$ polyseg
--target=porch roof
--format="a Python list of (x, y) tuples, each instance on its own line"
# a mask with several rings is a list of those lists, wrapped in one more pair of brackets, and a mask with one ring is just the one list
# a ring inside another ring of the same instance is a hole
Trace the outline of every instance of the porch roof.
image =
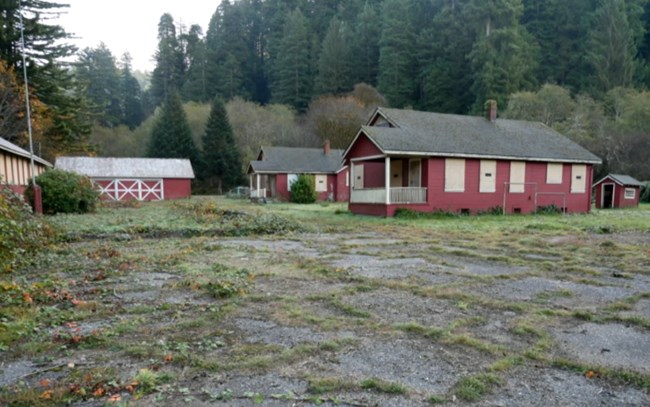
[(263, 160), (255, 160), (250, 162), (248, 173), (311, 173), (315, 174), (324, 173), (336, 173), (343, 167), (343, 160), (342, 158), (343, 150), (332, 149), (329, 154), (325, 154), (322, 148), (303, 148), (281, 147), (263, 147), (262, 152)]
[(379, 108), (377, 112), (383, 116), (395, 127), (363, 126), (360, 131), (367, 135), (384, 154), (422, 155), (514, 159), (538, 161), (576, 162), (596, 164), (602, 163), (599, 158), (576, 143), (542, 123), (516, 120), (498, 119), (493, 123), (482, 117), (435, 113), (407, 110)]

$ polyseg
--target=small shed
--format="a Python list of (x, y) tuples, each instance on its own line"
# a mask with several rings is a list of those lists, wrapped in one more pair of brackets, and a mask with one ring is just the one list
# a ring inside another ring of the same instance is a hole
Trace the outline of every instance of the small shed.
[(56, 159), (55, 168), (73, 172), (89, 177), (93, 182), (101, 194), (101, 198), (105, 200), (124, 201), (132, 200), (145, 201), (153, 201), (186, 198), (191, 197), (191, 182), (195, 177), (190, 161), (186, 159), (130, 158), (76, 157), (60, 157)]
[[(0, 137), (0, 183), (19, 194), (23, 194), (31, 178), (31, 154), (22, 148)], [(40, 157), (34, 156), (34, 164), (35, 176), (39, 175), (53, 165)]]
[(597, 208), (619, 208), (634, 207), (638, 206), (640, 197), (640, 191), (643, 184), (631, 176), (616, 174), (609, 174), (594, 184), (595, 196), (595, 204)]

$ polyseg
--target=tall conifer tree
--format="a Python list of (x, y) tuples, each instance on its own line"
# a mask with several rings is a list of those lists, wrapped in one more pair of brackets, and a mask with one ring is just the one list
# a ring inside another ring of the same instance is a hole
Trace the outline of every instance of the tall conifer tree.
[(199, 157), (198, 152), (193, 140), (191, 130), (179, 96), (177, 92), (171, 92), (168, 95), (154, 123), (148, 147), (147, 156), (154, 158), (182, 158), (189, 159), (195, 169), (199, 163)]
[(337, 18), (333, 18), (323, 42), (318, 65), (318, 73), (315, 83), (315, 92), (319, 94), (331, 94), (335, 95), (344, 92), (350, 91), (352, 87), (351, 76), (351, 50), (350, 46), (352, 38), (350, 31), (346, 24), (341, 22)]
[(218, 97), (213, 100), (211, 111), (202, 140), (203, 147), (200, 173), (200, 177), (207, 187), (221, 193), (238, 184), (243, 178), (242, 172), (241, 155), (235, 142), (234, 135), (223, 101)]

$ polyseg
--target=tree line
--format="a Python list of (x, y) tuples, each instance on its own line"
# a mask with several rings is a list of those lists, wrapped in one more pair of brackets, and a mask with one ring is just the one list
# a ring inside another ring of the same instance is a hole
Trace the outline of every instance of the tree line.
[[(647, 163), (650, 123), (650, 98), (645, 90), (650, 82), (650, 33), (650, 5), (648, 0), (329, 0), (223, 0), (216, 8), (205, 33), (200, 25), (184, 26), (165, 13), (158, 24), (158, 44), (149, 88), (137, 81), (127, 53), (117, 60), (103, 44), (77, 52), (63, 41), (69, 37), (61, 27), (46, 24), (45, 16), (61, 6), (47, 1), (23, 0), (29, 71), (33, 89), (38, 138), (47, 159), (61, 153), (114, 151), (111, 145), (123, 145), (125, 150), (153, 154), (154, 129), (167, 104), (191, 106), (189, 112), (209, 110), (215, 98), (224, 103), (242, 165), (247, 163), (261, 143), (315, 146), (331, 138), (333, 147), (344, 148), (372, 108), (378, 105), (461, 114), (479, 114), (486, 99), (497, 99), (502, 117), (540, 120), (564, 133), (606, 159), (601, 170), (625, 172), (642, 179), (650, 179)], [(20, 59), (17, 50), (17, 0), (2, 3), (0, 56), (5, 63), (0, 77), (17, 101), (12, 107), (20, 112)], [(200, 167), (206, 118), (191, 131), (196, 165)], [(71, 66), (60, 62), (73, 54), (78, 58)], [(24, 132), (17, 123), (14, 140), (20, 140)], [(566, 107), (551, 113), (553, 105)]]

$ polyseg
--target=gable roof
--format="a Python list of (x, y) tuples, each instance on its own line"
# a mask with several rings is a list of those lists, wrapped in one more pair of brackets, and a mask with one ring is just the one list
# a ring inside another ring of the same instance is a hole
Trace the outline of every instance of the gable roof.
[[(538, 161), (573, 162), (600, 164), (601, 160), (589, 151), (544, 124), (535, 122), (501, 119), (491, 122), (482, 117), (382, 108), (378, 108), (367, 123), (371, 124), (378, 116), (385, 118), (392, 127), (363, 125), (358, 133), (357, 138), (363, 133), (385, 154), (449, 156)], [(345, 156), (349, 151), (356, 138), (345, 153)]]
[[(0, 137), (0, 149), (8, 152), (25, 158), (30, 159), (31, 155), (29, 152), (18, 146)], [(47, 161), (35, 155), (34, 156), (34, 161), (39, 163), (47, 167), (53, 167), (53, 165)]]
[(249, 172), (260, 173), (336, 173), (343, 167), (343, 150), (335, 149), (330, 150), (329, 156), (325, 154), (322, 148), (303, 148), (281, 147), (262, 147), (259, 157), (264, 159), (251, 161), (249, 165)]
[(627, 175), (615, 174), (608, 174), (608, 175), (595, 183), (594, 182), (594, 186), (599, 184), (608, 179), (612, 180), (616, 183), (622, 186), (640, 186), (638, 187), (644, 186), (644, 184), (632, 177)]
[(186, 159), (133, 158), (80, 157), (59, 157), (56, 161), (55, 167), (60, 169), (77, 173), (92, 178), (170, 178), (193, 179), (195, 176), (190, 161)]

